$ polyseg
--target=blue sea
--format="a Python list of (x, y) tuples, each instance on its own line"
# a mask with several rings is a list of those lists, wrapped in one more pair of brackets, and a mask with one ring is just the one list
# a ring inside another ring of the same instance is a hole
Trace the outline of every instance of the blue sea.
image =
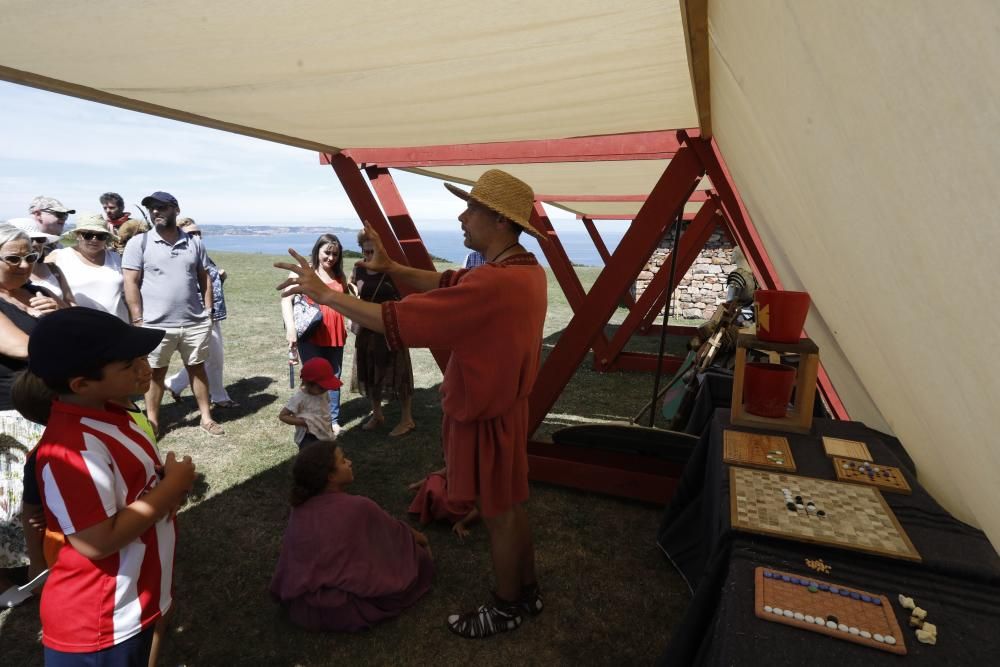
[[(310, 251), (318, 234), (288, 233), (264, 235), (227, 235), (213, 234), (209, 224), (203, 227), (205, 245), (209, 251), (225, 251), (274, 255), (283, 255), (290, 246), (305, 255)], [(429, 253), (456, 263), (462, 262), (469, 251), (464, 245), (462, 234), (457, 225), (455, 230), (431, 230), (421, 231), (421, 236)], [(559, 238), (572, 263), (585, 266), (601, 266), (605, 265), (581, 222), (580, 230), (558, 231)], [(609, 251), (613, 253), (626, 229), (625, 223), (619, 223), (612, 228), (598, 228)], [(529, 251), (534, 253), (540, 262), (547, 265), (547, 261), (534, 239), (529, 234), (522, 234), (522, 242)], [(348, 250), (358, 250), (354, 232), (341, 232), (338, 236)]]

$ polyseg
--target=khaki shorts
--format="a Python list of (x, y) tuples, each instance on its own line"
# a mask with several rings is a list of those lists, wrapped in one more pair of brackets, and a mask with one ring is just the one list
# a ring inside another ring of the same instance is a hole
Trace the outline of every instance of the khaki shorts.
[(208, 359), (208, 346), (212, 323), (210, 319), (204, 322), (185, 327), (164, 329), (165, 334), (161, 342), (147, 357), (151, 368), (166, 368), (174, 352), (179, 352), (184, 366), (191, 366), (203, 363)]

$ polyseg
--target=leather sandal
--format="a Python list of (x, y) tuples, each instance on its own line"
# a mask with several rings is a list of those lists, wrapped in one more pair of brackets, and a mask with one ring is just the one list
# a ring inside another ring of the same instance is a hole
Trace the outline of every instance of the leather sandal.
[(411, 432), (416, 429), (416, 425), (413, 421), (408, 424), (401, 424), (396, 426), (388, 435), (394, 438), (401, 437)]
[(211, 435), (216, 436), (220, 436), (225, 434), (225, 431), (221, 425), (216, 422), (213, 421), (205, 423), (201, 423), (200, 428)]

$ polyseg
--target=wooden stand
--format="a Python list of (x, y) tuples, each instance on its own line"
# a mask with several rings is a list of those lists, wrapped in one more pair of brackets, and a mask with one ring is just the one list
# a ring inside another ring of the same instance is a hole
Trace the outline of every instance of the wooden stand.
[[(811, 339), (805, 338), (795, 343), (778, 343), (762, 340), (751, 334), (740, 334), (737, 339), (730, 421), (735, 425), (764, 428), (797, 433), (809, 433), (811, 429), (819, 360), (818, 347)], [(753, 349), (786, 354), (798, 354), (800, 358), (797, 373), (794, 404), (784, 418), (773, 418), (754, 415), (745, 411), (743, 403), (744, 378), (746, 363), (746, 353), (748, 349)]]

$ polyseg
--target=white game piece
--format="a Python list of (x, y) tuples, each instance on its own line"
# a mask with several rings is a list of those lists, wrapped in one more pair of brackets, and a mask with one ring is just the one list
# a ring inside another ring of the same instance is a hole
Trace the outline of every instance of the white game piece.
[(859, 635), (860, 633), (859, 629), (856, 627), (852, 626), (848, 628), (848, 632), (853, 635)]
[(871, 639), (873, 635), (869, 632), (865, 630), (860, 630), (859, 634), (862, 638)]
[(919, 607), (914, 607), (911, 612), (911, 615), (916, 618), (922, 620), (927, 616), (927, 611)]
[(824, 626), (827, 624), (826, 623), (822, 617), (817, 616), (814, 620), (815, 623), (820, 626)]
[(932, 635), (936, 635), (937, 633), (936, 625), (928, 622), (925, 622), (922, 627), (922, 630), (931, 634)]
[(811, 615), (806, 615), (805, 614), (804, 619), (806, 622), (811, 624), (815, 622), (815, 618)]
[(885, 635), (884, 638), (884, 642), (890, 645), (894, 645), (896, 644), (896, 640), (893, 636), (889, 635)]
[(844, 632), (848, 632), (849, 628), (846, 624), (840, 623), (837, 627), (840, 631)]
[(799, 620), (800, 621), (804, 620), (805, 616), (800, 612), (795, 612), (794, 615), (795, 620)]
[(924, 644), (935, 645), (936, 643), (936, 634), (932, 634), (925, 631), (921, 629), (916, 631), (916, 636), (919, 642)]
[(773, 611), (773, 607), (769, 605), (765, 605), (764, 607), (764, 611), (767, 613), (771, 613)]
[(831, 629), (837, 629), (838, 625), (838, 624), (833, 621), (826, 621), (826, 626)]
[(773, 607), (771, 612), (777, 615), (781, 615), (783, 614), (783, 610), (781, 608), (777, 607)]
[(885, 639), (882, 634), (876, 633), (873, 635), (873, 639), (878, 642), (882, 643), (886, 640)]
[(902, 595), (904, 594), (899, 594), (899, 602), (901, 606), (905, 609), (914, 609), (916, 605), (915, 604), (913, 598)]
[(783, 615), (788, 618), (792, 618), (794, 617), (794, 613), (790, 610), (783, 610)]

